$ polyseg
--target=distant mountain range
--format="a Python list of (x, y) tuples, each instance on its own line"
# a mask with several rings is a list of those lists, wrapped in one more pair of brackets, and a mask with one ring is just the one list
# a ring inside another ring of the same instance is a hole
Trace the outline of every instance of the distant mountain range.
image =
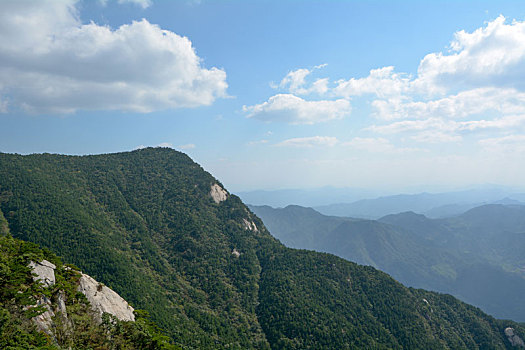
[(276, 209), (266, 206), (250, 206), (251, 210), (261, 218), (272, 234), (287, 246), (332, 253), (358, 263), (373, 266), (390, 274), (405, 285), (450, 293), (498, 317), (525, 321), (525, 300), (523, 296), (525, 287), (525, 206), (484, 205), (470, 210), (454, 218), (440, 219), (429, 219), (423, 215), (410, 212), (386, 216), (378, 220), (367, 220), (323, 215), (311, 208), (292, 206)]
[(421, 214), (431, 218), (441, 218), (459, 215), (466, 211), (479, 206), (487, 204), (508, 204), (521, 205), (525, 204), (521, 200), (525, 199), (525, 194), (515, 193), (511, 194), (501, 190), (496, 189), (492, 190), (472, 190), (466, 191), (434, 194), (428, 193), (424, 193), (409, 195), (398, 195), (381, 197), (374, 199), (365, 199), (349, 203), (341, 203), (315, 207), (316, 210), (326, 215), (346, 216), (373, 219), (377, 219), (390, 214), (395, 214), (410, 211)]
[(370, 190), (346, 188), (340, 189), (330, 187), (306, 190), (292, 189), (286, 190), (239, 192), (239, 195), (244, 202), (254, 205), (266, 205), (276, 208), (291, 205), (297, 205), (307, 207), (312, 207), (319, 212), (326, 215), (342, 216), (372, 219), (377, 219), (386, 215), (410, 211), (424, 215), (430, 218), (440, 218), (458, 215), (472, 208), (486, 204), (513, 204), (520, 205), (525, 204), (525, 194), (505, 187), (488, 186), (460, 191), (437, 193), (400, 194), (377, 197), (379, 192)]
[[(407, 287), (372, 267), (358, 265), (331, 254), (287, 248), (270, 235), (263, 222), (236, 197), (223, 188), (222, 184), (184, 154), (167, 148), (147, 148), (131, 152), (90, 156), (31, 155), (25, 156), (0, 153), (0, 214), (0, 231), (17, 239), (35, 243), (58, 254), (118, 293), (134, 307), (146, 310), (171, 339), (171, 343), (186, 349), (509, 349), (525, 337), (525, 325), (510, 321), (498, 320), (451, 296)], [(11, 261), (6, 252), (0, 251), (0, 303), (9, 304), (20, 283), (1, 284), (9, 280)], [(0, 310), (0, 341), (11, 336), (10, 329), (3, 328), (8, 315)], [(381, 230), (377, 236), (386, 242), (390, 239), (389, 223), (376, 223)], [(393, 252), (403, 242), (396, 237), (384, 248)], [(341, 219), (340, 225), (355, 224), (353, 220)], [(107, 348), (128, 348), (115, 343)], [(133, 331), (130, 335), (140, 337), (142, 333)], [(152, 345), (141, 348), (159, 348)]]
[(323, 205), (327, 205), (335, 203), (347, 203), (359, 200), (365, 198), (370, 198), (380, 196), (381, 192), (377, 190), (373, 190), (354, 188), (347, 188), (323, 187), (322, 188), (306, 189), (292, 189), (270, 190), (240, 191), (235, 193), (246, 203), (257, 205), (268, 205), (274, 207), (284, 207), (291, 204), (312, 207)]

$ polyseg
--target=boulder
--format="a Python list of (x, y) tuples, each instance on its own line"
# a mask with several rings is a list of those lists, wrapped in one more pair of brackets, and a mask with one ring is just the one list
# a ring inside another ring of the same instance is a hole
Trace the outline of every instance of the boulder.
[(111, 289), (98, 282), (88, 275), (82, 274), (81, 279), (80, 277), (78, 290), (84, 294), (90, 303), (92, 308), (99, 313), (99, 321), (101, 321), (101, 317), (104, 312), (108, 313), (123, 321), (134, 321), (135, 317), (133, 312), (134, 310), (124, 299)]

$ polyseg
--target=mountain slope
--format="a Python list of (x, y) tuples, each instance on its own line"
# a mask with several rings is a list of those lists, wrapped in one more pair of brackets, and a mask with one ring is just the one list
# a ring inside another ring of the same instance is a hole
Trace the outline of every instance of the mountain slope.
[(249, 206), (262, 219), (272, 233), (288, 247), (310, 249), (322, 252), (328, 252), (358, 263), (373, 266), (388, 273), (405, 285), (450, 293), (498, 317), (525, 321), (525, 302), (522, 297), (525, 282), (519, 266), (525, 266), (522, 253), (525, 248), (525, 236), (512, 230), (525, 226), (523, 207), (485, 206), (459, 217), (443, 220), (435, 220), (410, 212), (386, 216), (378, 221), (325, 216), (309, 208), (294, 206), (279, 208)]
[[(48, 251), (43, 251), (34, 244), (17, 240), (6, 234), (0, 237), (0, 348), (5, 349), (18, 349), (41, 348), (52, 349), (75, 348), (88, 348), (107, 349), (111, 348), (134, 349), (176, 349), (168, 342), (169, 338), (162, 336), (151, 322), (139, 315), (145, 315), (139, 311), (138, 318), (129, 313), (133, 310), (128, 308), (126, 314), (114, 312), (122, 305), (128, 306), (126, 302), (106, 287), (99, 284), (93, 288), (108, 301), (100, 297), (93, 299), (93, 294), (78, 286), (88, 287), (86, 280), (94, 281), (89, 276), (83, 275), (73, 267), (63, 265), (57, 257)], [(118, 317), (100, 313), (97, 307), (101, 307), (113, 313)]]
[(510, 344), (503, 331), (510, 326), (521, 337), (524, 333), (523, 325), (499, 321), (447, 296), (406, 288), (375, 269), (356, 265), (331, 255), (288, 249), (271, 237), (261, 221), (236, 197), (223, 190), (219, 182), (183, 154), (172, 150), (149, 148), (126, 153), (79, 157), (42, 154), (26, 156), (0, 154), (0, 206), (13, 236), (38, 243), (56, 252), (116, 291), (135, 306), (149, 311), (153, 319), (165, 329), (176, 343), (190, 349), (300, 349), (363, 348), (473, 348), (477, 347), (509, 348)]

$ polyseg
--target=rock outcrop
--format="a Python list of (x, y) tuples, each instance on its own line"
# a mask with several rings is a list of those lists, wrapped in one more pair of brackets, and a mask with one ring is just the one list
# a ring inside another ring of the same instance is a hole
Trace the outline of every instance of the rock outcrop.
[(214, 202), (218, 204), (223, 201), (227, 199), (227, 192), (221, 186), (216, 183), (211, 186), (210, 196), (213, 198)]
[(55, 284), (55, 276), (54, 271), (56, 268), (56, 266), (50, 262), (46, 260), (42, 260), (41, 262), (35, 262), (31, 261), (29, 265), (33, 273), (37, 276), (33, 276), (34, 281), (40, 281), (46, 288)]
[(98, 282), (88, 275), (82, 274), (79, 282), (79, 286), (78, 290), (86, 296), (91, 305), (94, 310), (98, 311), (99, 317), (105, 312), (110, 314), (123, 321), (134, 321), (135, 317), (133, 312), (134, 310), (124, 299), (111, 289)]
[(512, 346), (519, 347), (525, 347), (525, 344), (522, 338), (517, 335), (512, 327), (507, 327), (504, 331), (505, 335), (511, 344)]
[(247, 220), (248, 219), (243, 218), (243, 225), (246, 230), (255, 231), (253, 232), (258, 232), (258, 229), (255, 223), (255, 222)]
[[(98, 321), (102, 322), (102, 314), (106, 312), (123, 321), (134, 321), (135, 317), (133, 312), (134, 310), (127, 302), (114, 291), (98, 282), (88, 275), (82, 273), (79, 282), (78, 290), (84, 294), (90, 303), (92, 310), (94, 311)], [(52, 319), (55, 315), (60, 314), (63, 322), (67, 323), (67, 314), (65, 302), (65, 296), (63, 291), (59, 291), (56, 297), (56, 303), (53, 303), (48, 297), (44, 296), (37, 300), (37, 306), (44, 305), (47, 310), (43, 313), (37, 316), (32, 319), (38, 328), (46, 333), (51, 334), (51, 328), (53, 323)], [(32, 270), (34, 282), (38, 281), (45, 287), (52, 287), (55, 283), (55, 272), (56, 266), (47, 260), (43, 260), (40, 262), (30, 262), (29, 266)]]
[[(37, 316), (33, 317), (32, 320), (38, 329), (52, 336), (52, 331), (53, 319), (56, 315), (60, 315), (63, 323), (67, 326), (68, 322), (65, 301), (65, 296), (63, 291), (59, 291), (56, 298), (57, 302), (53, 304), (49, 297), (43, 295), (37, 300), (36, 307), (43, 306), (46, 310), (46, 311)], [(56, 282), (55, 273), (56, 266), (52, 263), (46, 260), (38, 262), (31, 261), (29, 266), (32, 270), (33, 280), (42, 284), (45, 288), (53, 286)]]

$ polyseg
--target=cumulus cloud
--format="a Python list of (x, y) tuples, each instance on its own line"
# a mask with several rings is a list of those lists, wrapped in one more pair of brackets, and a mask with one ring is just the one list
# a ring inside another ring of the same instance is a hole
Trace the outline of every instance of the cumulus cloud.
[(407, 91), (410, 85), (410, 75), (399, 73), (395, 73), (393, 66), (385, 67), (371, 70), (369, 75), (364, 78), (353, 78), (346, 80), (340, 80), (336, 82), (336, 87), (331, 91), (334, 95), (348, 98), (352, 96), (359, 96), (365, 94), (373, 94), (377, 96), (382, 97), (397, 95)]
[(382, 98), (406, 95), (445, 95), (452, 91), (468, 90), (486, 87), (523, 90), (525, 86), (525, 22), (513, 21), (508, 24), (504, 16), (500, 16), (483, 27), (479, 28), (471, 33), (462, 30), (455, 33), (448, 52), (437, 52), (428, 54), (421, 60), (415, 77), (405, 73), (396, 73), (393, 66), (384, 67), (371, 70), (369, 76), (362, 78), (354, 78), (336, 81), (336, 87), (331, 90), (332, 94), (343, 97), (358, 96), (365, 94), (372, 94)]
[[(114, 29), (93, 23), (81, 24), (75, 0), (53, 1), (25, 1), (7, 0), (2, 2), (0, 14), (0, 80), (3, 84), (0, 94), (8, 97), (10, 106), (17, 106), (36, 113), (71, 113), (80, 109), (93, 110), (122, 110), (140, 112), (149, 112), (162, 109), (210, 105), (218, 98), (227, 96), (226, 72), (216, 68), (204, 68), (189, 39), (163, 29), (143, 19)], [(148, 1), (137, 1), (147, 5)]]
[(316, 146), (332, 147), (336, 145), (338, 141), (336, 137), (321, 136), (315, 136), (311, 137), (294, 138), (288, 139), (276, 144), (276, 146), (284, 147), (298, 147), (303, 148), (305, 147), (310, 148)]
[[(422, 58), (415, 76), (406, 73), (396, 72), (393, 66), (388, 66), (371, 70), (367, 77), (342, 79), (332, 83), (328, 78), (318, 79), (312, 83), (307, 83), (307, 78), (314, 70), (302, 68), (292, 71), (281, 81), (280, 88), (287, 88), (296, 94), (317, 92), (326, 96), (348, 99), (359, 97), (373, 98), (371, 104), (373, 111), (371, 116), (385, 120), (431, 119), (433, 123), (437, 118), (446, 119), (474, 119), (470, 126), (483, 124), (476, 121), (481, 118), (487, 120), (494, 118), (525, 113), (525, 21), (508, 21), (502, 16), (471, 32), (461, 31), (456, 32), (448, 51), (431, 53)], [(457, 140), (456, 136), (443, 134), (435, 139), (446, 140)], [(421, 136), (420, 140), (429, 138)]]
[(287, 91), (293, 94), (301, 95), (312, 94), (310, 93), (322, 94), (326, 93), (329, 89), (328, 85), (330, 80), (327, 78), (322, 78), (315, 80), (308, 88), (306, 78), (315, 70), (320, 69), (326, 66), (326, 64), (322, 64), (313, 67), (312, 69), (301, 68), (290, 72), (281, 80), (280, 84), (276, 87)]
[(344, 99), (332, 100), (308, 101), (296, 96), (292, 94), (278, 94), (269, 98), (269, 100), (260, 104), (249, 106), (243, 106), (243, 110), (249, 118), (254, 118), (269, 122), (274, 121), (287, 122), (293, 124), (313, 124), (342, 118), (350, 114), (351, 110), (350, 102)]
[(451, 50), (450, 54), (440, 53), (431, 53), (424, 57), (418, 68), (418, 78), (416, 84), (438, 91), (442, 88), (470, 88), (484, 86), (492, 86), (521, 89), (525, 88), (525, 22), (515, 21), (507, 24), (504, 16), (500, 16), (483, 27), (478, 29), (471, 33), (464, 31), (457, 32), (454, 39), (451, 43)]
[(306, 83), (305, 78), (312, 72), (308, 69), (302, 68), (290, 72), (282, 79), (279, 85), (280, 88), (286, 88), (290, 90), (290, 92), (294, 92), (301, 87)]

